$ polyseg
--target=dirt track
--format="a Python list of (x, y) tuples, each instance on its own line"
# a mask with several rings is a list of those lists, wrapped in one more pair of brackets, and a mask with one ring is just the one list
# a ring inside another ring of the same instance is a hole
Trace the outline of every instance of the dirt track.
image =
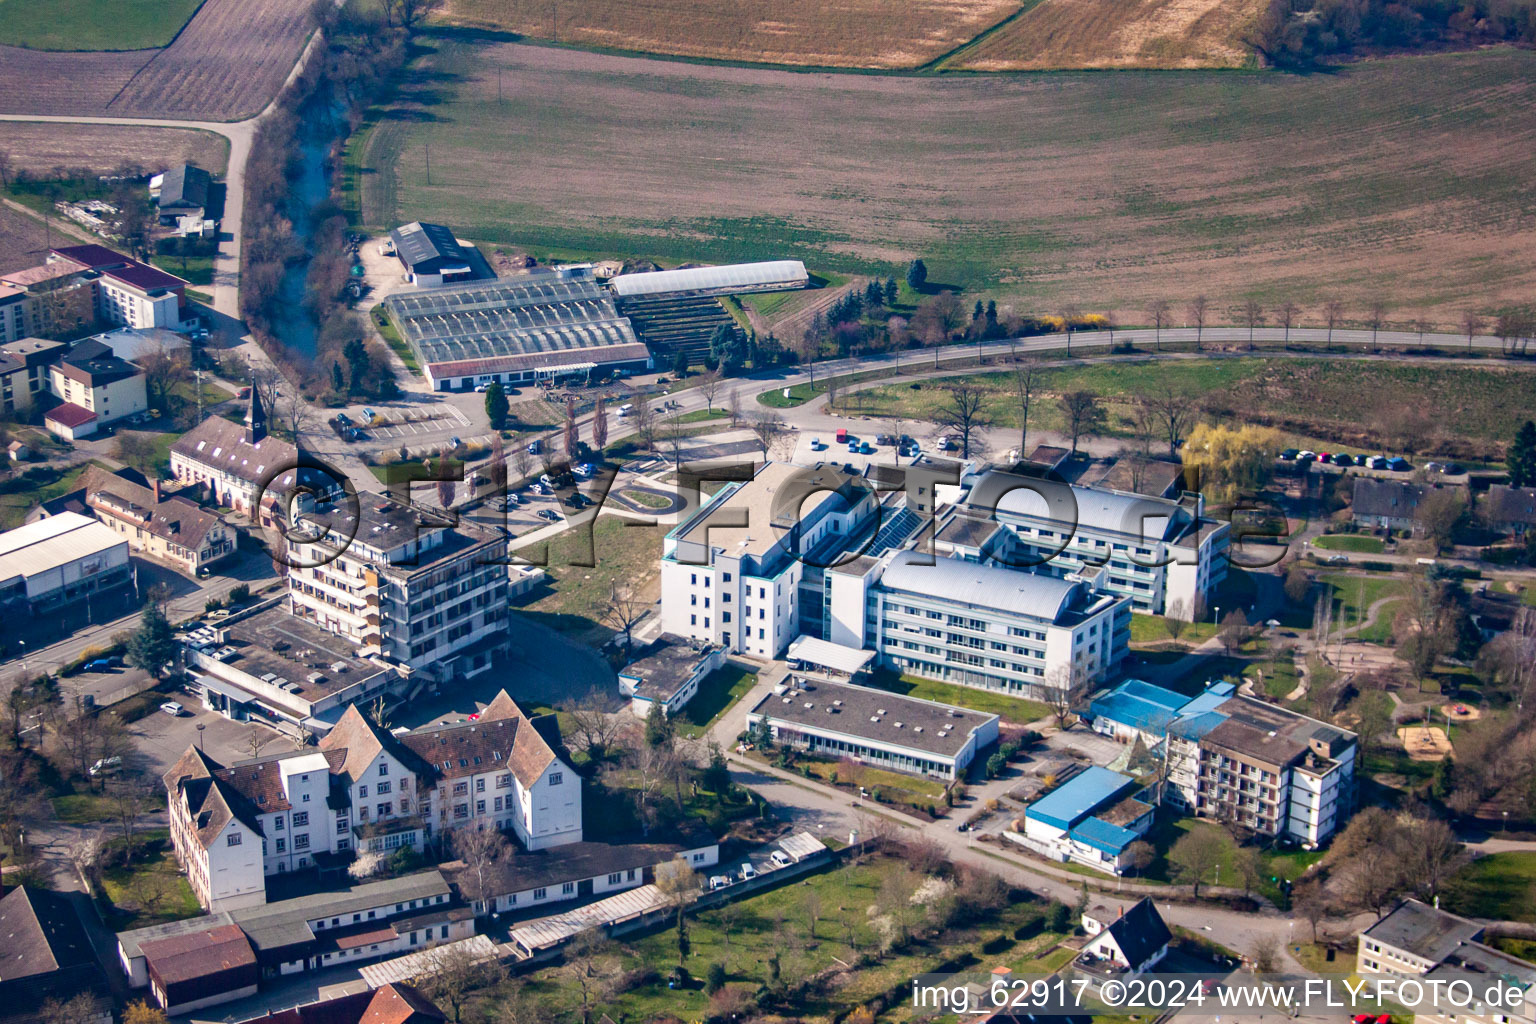
[(254, 115), (273, 97), (297, 58), (310, 31), (309, 0), (208, 0), (169, 46), (163, 49), (109, 53), (42, 52), (0, 45), (0, 113), (17, 113), (237, 120)]

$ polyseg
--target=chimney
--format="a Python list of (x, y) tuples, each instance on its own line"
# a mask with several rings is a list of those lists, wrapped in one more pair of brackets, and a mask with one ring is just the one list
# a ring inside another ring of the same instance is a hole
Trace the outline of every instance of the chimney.
[(157, 505), (161, 503), (161, 483), (157, 476), (152, 483), (154, 503)]

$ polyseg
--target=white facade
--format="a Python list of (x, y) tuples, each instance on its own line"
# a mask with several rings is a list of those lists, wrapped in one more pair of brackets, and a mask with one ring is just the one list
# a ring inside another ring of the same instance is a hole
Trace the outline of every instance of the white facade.
[(98, 309), (103, 318), (113, 323), (134, 328), (175, 328), (181, 325), (180, 296), (175, 292), (163, 292), (149, 293), (108, 276), (103, 276), (98, 282)]
[(1129, 598), (1136, 612), (1174, 615), (1191, 621), (1205, 609), (1227, 572), (1230, 525), (1206, 518), (1200, 496), (1164, 499), (993, 471), (978, 479), (966, 501), (974, 512), (983, 512), (1011, 531), (1016, 543), (1004, 557), (1013, 566), (1060, 576), (1095, 569), (1100, 590)]
[(96, 419), (90, 426), (91, 431), (116, 421), (144, 412), (148, 409), (146, 379), (142, 373), (114, 381), (93, 385), (74, 379), (58, 364), (50, 368), (50, 391), (63, 402), (79, 406), (96, 414)]
[(751, 482), (729, 484), (665, 537), (661, 565), (663, 632), (719, 645), (730, 652), (762, 658), (777, 658), (800, 632), (799, 592), (807, 555), (841, 545), (876, 510), (874, 491), (835, 467), (803, 468), (784, 463), (768, 463)]

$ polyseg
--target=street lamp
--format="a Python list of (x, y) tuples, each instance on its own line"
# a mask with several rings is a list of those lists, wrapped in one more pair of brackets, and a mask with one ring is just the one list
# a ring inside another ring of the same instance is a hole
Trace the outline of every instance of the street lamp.
[(1502, 827), (1503, 832), (1507, 833), (1507, 827), (1508, 811), (1504, 810), (1502, 813), (1503, 824)]
[(198, 747), (199, 751), (203, 751), (203, 734), (206, 728), (206, 723), (200, 722), (196, 724)]

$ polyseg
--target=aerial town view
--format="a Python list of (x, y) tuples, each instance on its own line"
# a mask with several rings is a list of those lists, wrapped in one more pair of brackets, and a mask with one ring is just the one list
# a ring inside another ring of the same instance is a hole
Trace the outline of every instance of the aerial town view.
[(1536, 0), (0, 0), (0, 1024), (1536, 1024)]

